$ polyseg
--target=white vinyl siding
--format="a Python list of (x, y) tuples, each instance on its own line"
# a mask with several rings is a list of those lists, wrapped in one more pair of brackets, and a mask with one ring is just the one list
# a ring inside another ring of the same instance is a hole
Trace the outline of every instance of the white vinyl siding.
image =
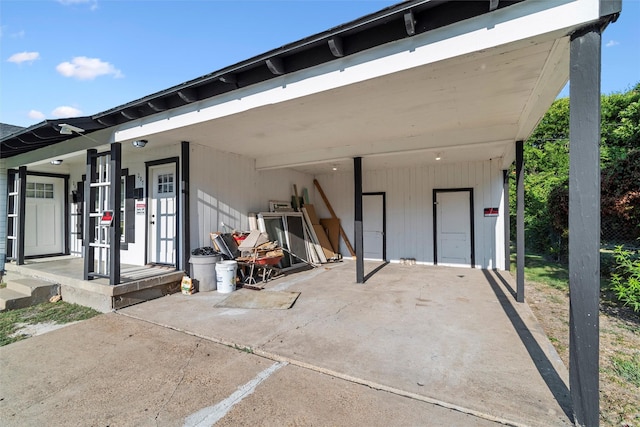
[[(503, 269), (505, 264), (503, 231), (504, 227), (504, 217), (501, 159), (476, 162), (468, 162), (376, 170), (367, 170), (365, 157), (363, 163), (363, 192), (386, 192), (387, 224), (387, 258), (391, 261), (397, 261), (401, 258), (415, 258), (418, 263), (433, 264), (433, 189), (473, 188), (475, 252), (476, 267)], [(316, 176), (340, 220), (345, 231), (352, 240), (354, 235), (353, 222), (354, 199), (353, 192), (353, 176), (350, 171)], [(320, 197), (316, 195), (316, 210), (321, 217), (328, 217), (329, 213)], [(484, 217), (484, 207), (499, 207), (499, 217)], [(341, 254), (348, 256), (348, 252), (341, 240)]]
[(269, 211), (269, 200), (290, 201), (293, 193), (293, 184), (297, 185), (299, 196), (302, 196), (302, 188), (306, 187), (311, 195), (313, 187), (313, 177), (290, 169), (283, 169), (268, 171), (255, 171), (255, 160), (245, 157), (220, 151), (207, 147), (192, 143), (190, 161), (191, 239), (192, 248), (211, 246), (210, 232), (223, 231), (221, 223), (239, 230), (246, 230), (248, 226), (248, 213)]

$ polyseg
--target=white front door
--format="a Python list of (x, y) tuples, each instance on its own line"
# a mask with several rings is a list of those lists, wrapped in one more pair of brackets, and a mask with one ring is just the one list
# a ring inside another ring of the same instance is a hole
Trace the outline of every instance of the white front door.
[(55, 254), (63, 254), (64, 236), (64, 178), (35, 176), (27, 175), (25, 222), (25, 236), (24, 245), (25, 256), (31, 256)]
[(471, 228), (471, 195), (470, 190), (457, 191), (436, 192), (436, 249), (437, 257), (436, 261), (438, 265), (461, 266), (471, 266), (472, 243)]
[(176, 239), (176, 168), (174, 163), (166, 165), (150, 167), (151, 187), (151, 193), (149, 213), (149, 263), (162, 264), (175, 265), (177, 244)]
[(363, 245), (364, 259), (373, 260), (384, 260), (384, 196), (381, 194), (364, 194), (363, 198)]

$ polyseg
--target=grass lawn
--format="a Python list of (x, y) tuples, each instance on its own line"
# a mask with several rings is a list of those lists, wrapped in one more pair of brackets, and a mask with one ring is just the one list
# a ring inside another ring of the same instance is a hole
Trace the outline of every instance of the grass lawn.
[[(628, 307), (622, 307), (615, 299), (608, 287), (610, 282), (603, 276), (601, 284), (600, 325), (600, 424), (607, 427), (627, 427), (640, 426), (640, 315), (634, 312)], [(566, 265), (548, 261), (544, 257), (537, 255), (525, 255), (525, 296), (527, 301), (565, 365), (569, 367), (569, 302), (568, 269)], [(512, 257), (511, 272), (515, 276), (516, 259)]]
[(46, 302), (27, 308), (5, 311), (0, 313), (0, 347), (30, 337), (27, 335), (21, 334), (15, 335), (16, 331), (24, 324), (33, 325), (48, 322), (52, 322), (58, 324), (63, 324), (88, 319), (101, 313), (90, 308), (74, 304), (67, 303), (63, 301), (54, 303)]

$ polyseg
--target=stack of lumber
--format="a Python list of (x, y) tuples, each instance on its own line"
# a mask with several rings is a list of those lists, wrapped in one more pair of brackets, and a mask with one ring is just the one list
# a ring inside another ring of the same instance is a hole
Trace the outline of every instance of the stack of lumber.
[[(336, 227), (336, 219), (331, 219), (327, 221), (320, 220), (317, 215), (314, 206), (310, 204), (306, 204), (300, 209), (303, 214), (310, 239), (312, 244), (311, 247), (315, 253), (311, 252), (311, 258), (316, 259), (321, 263), (325, 263), (331, 260), (338, 260), (340, 256), (337, 246), (339, 244), (339, 220), (337, 220), (337, 228)], [(325, 229), (322, 223), (324, 221), (328, 229)], [(330, 234), (335, 243), (331, 242)], [(337, 230), (338, 235), (334, 235)]]

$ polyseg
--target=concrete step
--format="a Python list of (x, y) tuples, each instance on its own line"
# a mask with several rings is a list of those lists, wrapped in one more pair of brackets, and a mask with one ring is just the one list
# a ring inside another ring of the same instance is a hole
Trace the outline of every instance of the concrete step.
[(31, 296), (11, 289), (5, 288), (0, 288), (0, 311), (22, 308), (27, 307), (31, 305)]
[(25, 307), (38, 304), (47, 301), (53, 296), (59, 293), (59, 285), (39, 279), (28, 277), (23, 277), (15, 274), (11, 274), (6, 276), (6, 289), (0, 289), (0, 291), (4, 291), (0, 295), (0, 311)]

